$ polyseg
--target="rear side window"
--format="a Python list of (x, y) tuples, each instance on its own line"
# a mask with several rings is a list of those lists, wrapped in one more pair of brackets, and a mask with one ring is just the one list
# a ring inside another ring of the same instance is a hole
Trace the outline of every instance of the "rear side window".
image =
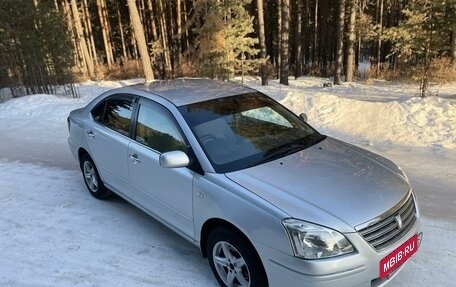
[(103, 101), (92, 110), (92, 115), (94, 120), (105, 126), (126, 136), (129, 136), (131, 125), (131, 119), (134, 106), (134, 98), (127, 96), (115, 96), (107, 99)]

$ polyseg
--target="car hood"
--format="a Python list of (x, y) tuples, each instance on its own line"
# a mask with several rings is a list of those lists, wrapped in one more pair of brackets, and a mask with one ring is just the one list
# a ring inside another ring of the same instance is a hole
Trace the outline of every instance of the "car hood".
[(225, 174), (228, 178), (259, 196), (287, 213), (292, 217), (324, 225), (341, 230), (345, 232), (353, 231), (355, 226), (377, 217), (392, 208), (407, 195), (410, 189), (408, 182), (401, 174), (399, 168), (390, 161), (375, 154), (328, 137), (318, 144), (301, 151), (285, 157), (250, 168)]

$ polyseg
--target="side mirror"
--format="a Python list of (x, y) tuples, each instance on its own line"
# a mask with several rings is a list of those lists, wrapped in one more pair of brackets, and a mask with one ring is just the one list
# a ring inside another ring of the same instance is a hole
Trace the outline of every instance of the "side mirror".
[(190, 162), (189, 158), (185, 152), (181, 151), (169, 151), (171, 152), (166, 152), (161, 154), (159, 158), (159, 162), (161, 167), (168, 168), (175, 168), (184, 167), (188, 166)]
[(306, 114), (305, 113), (301, 113), (299, 116), (299, 118), (300, 118), (305, 122), (309, 121), (308, 120), (308, 118)]

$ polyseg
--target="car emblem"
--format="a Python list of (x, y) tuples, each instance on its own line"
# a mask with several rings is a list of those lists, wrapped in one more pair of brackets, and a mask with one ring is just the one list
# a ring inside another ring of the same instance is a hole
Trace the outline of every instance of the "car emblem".
[(403, 224), (402, 219), (400, 215), (396, 215), (395, 218), (395, 220), (399, 229), (402, 229), (403, 228)]

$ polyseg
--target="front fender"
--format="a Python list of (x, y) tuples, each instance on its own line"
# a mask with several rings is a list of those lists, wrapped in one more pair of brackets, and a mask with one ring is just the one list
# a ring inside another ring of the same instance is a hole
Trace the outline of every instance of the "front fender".
[[(291, 249), (287, 235), (281, 223), (282, 219), (290, 216), (256, 195), (233, 182), (221, 174), (207, 173), (204, 176), (196, 175), (193, 182), (193, 204), (195, 236), (195, 240), (199, 241), (201, 237), (204, 224), (211, 219), (219, 219), (227, 222), (231, 224), (241, 231), (250, 241), (255, 246), (259, 243), (272, 247), (288, 254), (291, 254)], [(268, 258), (262, 258), (263, 261)]]

